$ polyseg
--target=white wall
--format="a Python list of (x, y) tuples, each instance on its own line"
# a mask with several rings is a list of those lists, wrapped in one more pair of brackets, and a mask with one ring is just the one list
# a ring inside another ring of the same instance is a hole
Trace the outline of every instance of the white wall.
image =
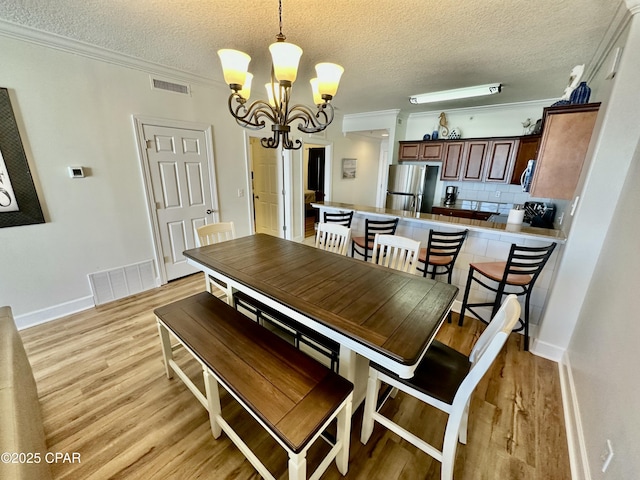
[[(40, 318), (48, 316), (48, 309), (63, 305), (62, 310), (86, 306), (91, 294), (86, 274), (153, 259), (152, 241), (132, 120), (134, 114), (212, 124), (221, 220), (235, 220), (239, 236), (250, 232), (246, 198), (237, 198), (237, 189), (246, 187), (242, 129), (234, 124), (226, 111), (227, 87), (192, 83), (191, 97), (151, 90), (148, 73), (1, 36), (2, 63), (0, 85), (8, 89), (29, 163), (46, 220), (46, 224), (0, 228), (0, 265), (0, 305), (11, 305), (19, 323), (21, 315), (41, 311)], [(69, 179), (67, 171), (69, 164), (88, 167), (89, 176), (83, 179)]]
[[(378, 180), (381, 141), (356, 134), (349, 134), (341, 137), (334, 137), (334, 152), (332, 178), (332, 194), (331, 201), (358, 205), (375, 206), (377, 193), (376, 187)], [(355, 179), (342, 179), (342, 158), (357, 158), (357, 171)]]
[[(636, 406), (640, 393), (640, 380), (637, 373), (640, 357), (637, 340), (640, 336), (640, 329), (635, 298), (640, 290), (638, 275), (640, 264), (638, 209), (640, 198), (640, 99), (637, 92), (640, 64), (640, 1), (633, 0), (635, 13), (627, 37), (623, 34), (617, 44), (624, 47), (620, 67), (613, 81), (603, 81), (612, 59), (610, 55), (593, 83), (604, 102), (605, 113), (599, 125), (599, 137), (593, 150), (591, 166), (584, 182), (584, 199), (578, 208), (552, 297), (542, 327), (540, 340), (567, 348), (564, 360), (572, 382), (568, 398), (575, 399), (572, 409), (578, 418), (575, 423), (583, 429), (570, 425), (569, 431), (576, 431), (578, 436), (575, 455), (583, 458), (585, 478), (598, 479), (636, 479), (640, 470), (640, 411)], [(611, 439), (615, 455), (607, 472), (601, 472), (603, 454), (607, 439)]]

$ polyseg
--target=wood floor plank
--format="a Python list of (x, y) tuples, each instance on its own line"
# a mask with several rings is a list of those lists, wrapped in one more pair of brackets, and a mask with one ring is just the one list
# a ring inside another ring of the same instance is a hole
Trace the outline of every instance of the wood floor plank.
[[(206, 411), (178, 379), (166, 379), (153, 309), (204, 290), (204, 275), (198, 274), (134, 296), (21, 331), (39, 391), (49, 451), (81, 453), (81, 464), (52, 464), (53, 478), (66, 480), (139, 479), (259, 479), (259, 475), (225, 435), (213, 440)], [(467, 445), (458, 445), (455, 480), (565, 480), (570, 475), (557, 365), (522, 350), (522, 336), (512, 333), (505, 348), (472, 397)], [(441, 464), (378, 424), (366, 446), (360, 443), (361, 410), (353, 416), (349, 472), (344, 478), (332, 464), (323, 479), (439, 479)], [(279, 479), (286, 479), (286, 455), (225, 391), (222, 396), (223, 413)], [(439, 445), (447, 416), (401, 393), (385, 404), (383, 413), (412, 428), (427, 440)], [(436, 337), (467, 355), (485, 326), (467, 317), (464, 327), (458, 327), (455, 313), (452, 324), (445, 323)], [(200, 366), (178, 350), (176, 358), (198, 385), (202, 386)], [(315, 463), (328, 446), (322, 441), (309, 452), (309, 464)]]

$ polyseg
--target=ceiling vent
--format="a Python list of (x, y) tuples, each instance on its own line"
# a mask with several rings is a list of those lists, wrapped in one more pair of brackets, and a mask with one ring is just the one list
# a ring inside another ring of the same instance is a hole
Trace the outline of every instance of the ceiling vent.
[(151, 83), (152, 89), (157, 90), (162, 90), (185, 95), (190, 95), (190, 86), (187, 84), (182, 84), (158, 78), (151, 77)]

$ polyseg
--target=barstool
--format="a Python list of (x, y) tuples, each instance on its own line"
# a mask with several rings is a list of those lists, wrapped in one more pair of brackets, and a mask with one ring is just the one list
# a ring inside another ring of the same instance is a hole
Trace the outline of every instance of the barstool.
[(349, 228), (351, 227), (352, 219), (355, 211), (350, 211), (348, 212), (344, 212), (334, 213), (324, 212), (324, 223), (337, 223), (345, 226)]
[[(456, 232), (438, 232), (430, 229), (427, 247), (420, 249), (419, 262), (418, 271), (422, 272), (424, 277), (430, 276), (431, 279), (435, 279), (436, 275), (447, 275), (447, 282), (451, 284), (454, 265), (463, 243), (468, 233), (468, 229)], [(438, 271), (438, 267), (443, 267), (444, 270)], [(424, 268), (420, 268), (420, 264), (424, 264)], [(431, 270), (428, 269), (431, 265)]]
[(374, 242), (376, 234), (381, 234), (394, 235), (399, 221), (399, 217), (392, 220), (373, 220), (365, 219), (365, 236), (352, 237), (351, 257), (353, 257), (356, 252), (364, 257), (365, 263), (371, 255), (368, 253), (373, 251)]
[[(524, 320), (519, 319), (520, 325), (515, 331), (524, 330), (524, 350), (529, 351), (529, 321), (530, 299), (534, 284), (557, 244), (553, 243), (548, 246), (542, 247), (528, 247), (512, 244), (508, 258), (506, 262), (496, 262), (470, 263), (469, 272), (459, 318), (459, 326), (463, 325), (465, 310), (469, 310), (472, 315), (484, 323), (489, 323), (472, 309), (478, 307), (492, 307), (491, 318), (495, 315), (500, 306), (503, 295), (512, 293), (518, 296), (525, 296)], [(474, 281), (486, 288), (496, 293), (495, 298), (490, 302), (470, 304), (468, 300), (471, 285)], [(498, 285), (489, 285), (486, 279), (494, 281)], [(514, 287), (515, 291), (504, 291), (508, 287)], [(474, 276), (476, 272), (481, 275), (479, 279)]]

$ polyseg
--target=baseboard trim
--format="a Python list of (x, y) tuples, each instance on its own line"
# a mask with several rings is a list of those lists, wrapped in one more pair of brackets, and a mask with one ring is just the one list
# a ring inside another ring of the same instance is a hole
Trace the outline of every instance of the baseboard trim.
[(541, 340), (536, 339), (534, 335), (531, 335), (532, 339), (530, 350), (534, 355), (542, 357), (560, 364), (565, 353), (565, 350), (555, 345), (540, 341)]
[(61, 317), (75, 313), (94, 307), (94, 303), (93, 296), (90, 295), (57, 305), (25, 314), (16, 316), (15, 320), (18, 330), (20, 330), (34, 326), (54, 320)]
[(579, 411), (579, 407), (569, 359), (567, 354), (565, 353), (558, 365), (565, 422), (565, 428), (569, 453), (570, 466), (572, 475), (572, 480), (591, 480), (591, 477), (581, 419)]

